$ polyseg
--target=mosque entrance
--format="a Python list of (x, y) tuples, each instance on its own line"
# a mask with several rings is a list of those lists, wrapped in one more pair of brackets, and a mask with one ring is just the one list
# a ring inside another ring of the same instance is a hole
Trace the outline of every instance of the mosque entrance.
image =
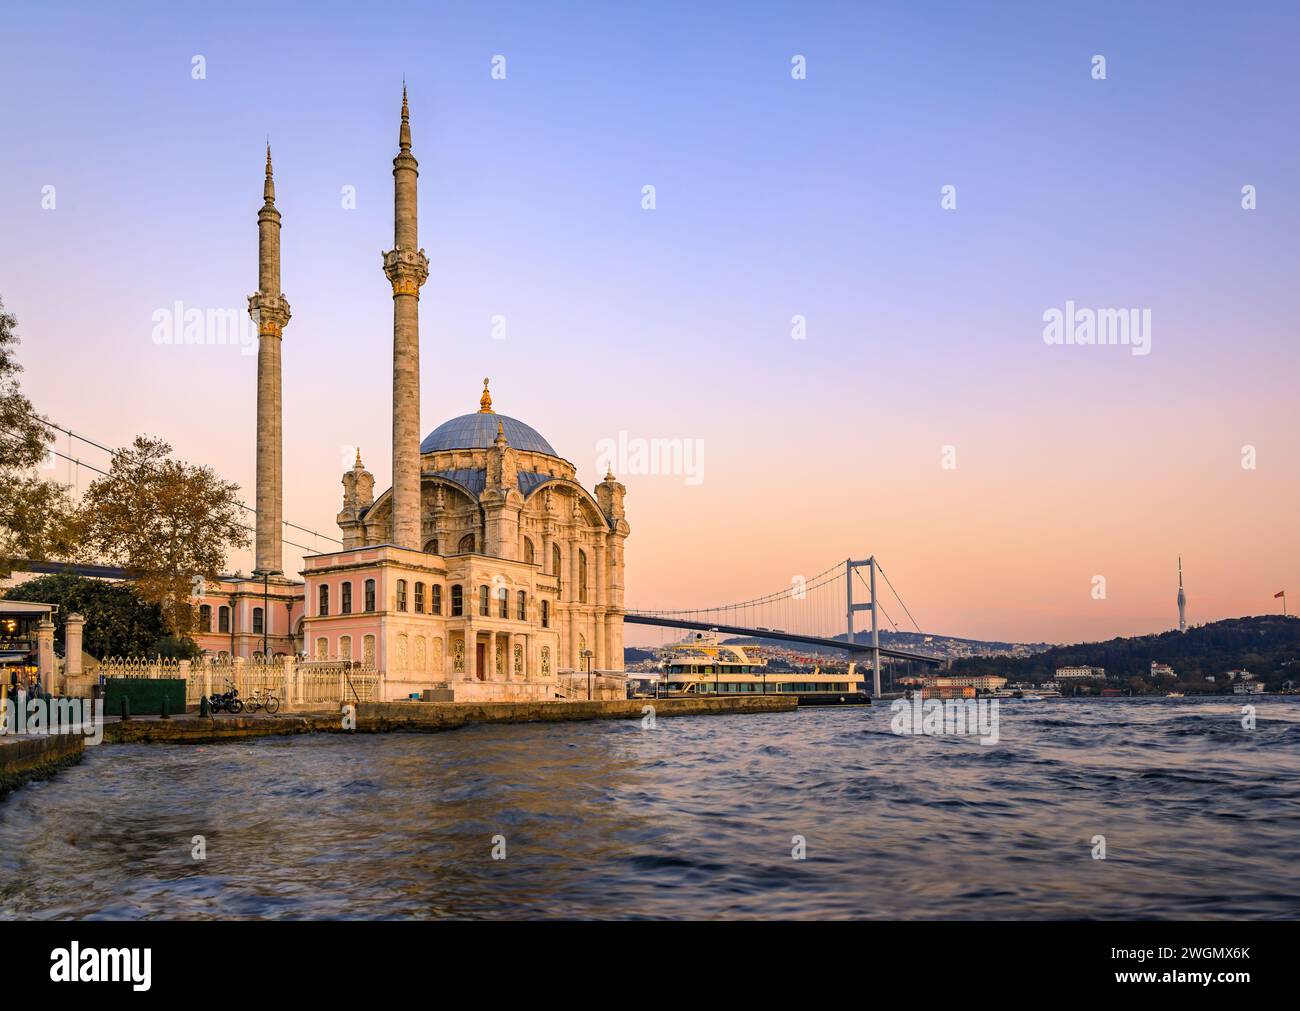
[(481, 642), (476, 642), (476, 664), (475, 668), (476, 678), (481, 681), (486, 681), (486, 644)]

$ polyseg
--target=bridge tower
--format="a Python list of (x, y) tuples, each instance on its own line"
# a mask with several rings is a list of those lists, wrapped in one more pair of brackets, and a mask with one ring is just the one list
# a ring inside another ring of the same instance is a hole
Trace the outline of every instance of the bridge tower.
[[(876, 602), (876, 562), (874, 555), (865, 560), (846, 559), (847, 631), (847, 640), (851, 647), (854, 643), (854, 611), (871, 611), (873, 686), (873, 699), (879, 698), (881, 691), (879, 636)], [(855, 603), (853, 591), (853, 577), (858, 569), (865, 566), (869, 568), (869, 581), (870, 603)]]

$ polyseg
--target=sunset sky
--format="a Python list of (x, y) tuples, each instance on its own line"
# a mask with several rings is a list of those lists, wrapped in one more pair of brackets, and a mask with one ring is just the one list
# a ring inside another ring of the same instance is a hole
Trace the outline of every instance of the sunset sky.
[[(1070, 13), (1038, 3), (658, 3), (129, 4), (12, 3), (0, 15), (0, 297), (19, 320), (25, 391), (50, 418), (112, 446), (149, 432), (238, 483), (253, 501), (255, 357), (231, 346), (158, 346), (153, 314), (174, 307), (243, 310), (257, 283), (257, 214), (268, 133), (283, 224), (283, 288), (294, 312), (284, 338), (285, 517), (336, 537), (342, 470), (358, 445), (381, 490), (390, 484), (391, 294), (379, 254), (392, 246), (392, 173), (403, 74), (408, 84), (429, 280), (421, 292), (422, 431), (475, 408), (487, 375), (497, 410), (538, 428), (592, 487), (600, 439), (702, 439), (703, 476), (628, 474), (627, 600), (632, 607), (697, 607), (774, 591), (849, 556), (878, 555), (925, 630), (977, 638), (1069, 642), (1174, 627), (1177, 555), (1183, 556), (1191, 623), (1274, 610), (1283, 587), (1300, 603), (1300, 443), (1297, 438), (1300, 295), (1300, 72), (1295, 4), (1087, 3)], [(1043, 313), (1069, 301), (1083, 307), (1151, 310), (1152, 349), (1045, 345)], [(807, 319), (807, 339), (791, 338), (793, 316)], [(943, 186), (956, 187), (956, 210), (941, 208)], [(1092, 599), (1093, 576), (1106, 577), (1106, 599)], [(794, 56), (806, 57), (806, 80), (791, 77)], [(629, 643), (659, 640), (629, 627)]]

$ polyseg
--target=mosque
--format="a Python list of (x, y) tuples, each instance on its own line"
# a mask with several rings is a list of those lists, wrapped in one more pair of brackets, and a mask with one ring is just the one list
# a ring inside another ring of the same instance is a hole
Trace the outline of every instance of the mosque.
[(197, 643), (208, 652), (240, 656), (305, 653), (310, 660), (350, 660), (382, 671), (384, 700), (421, 696), (462, 702), (554, 699), (557, 680), (564, 674), (623, 670), (625, 487), (609, 472), (592, 492), (578, 482), (576, 468), (531, 426), (494, 410), (488, 380), (484, 380), (477, 411), (446, 420), (421, 440), (419, 373), (419, 291), (429, 274), (417, 229), (417, 161), (412, 153), (408, 102), (404, 87), (395, 180), (395, 240), (382, 265), (393, 292), (392, 487), (375, 496), (375, 481), (359, 456), (342, 478), (341, 549), (305, 557), (301, 583), (282, 573), (282, 450), (281, 343), (292, 313), (280, 286), (280, 229), (269, 146), (259, 224), (259, 289), (249, 299), (249, 311), (259, 330), (257, 377), (256, 568), (253, 578), (225, 578), (197, 596)]

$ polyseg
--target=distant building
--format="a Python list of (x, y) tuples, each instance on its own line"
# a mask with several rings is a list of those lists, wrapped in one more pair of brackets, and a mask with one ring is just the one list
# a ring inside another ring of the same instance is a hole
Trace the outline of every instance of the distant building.
[(1251, 694), (1263, 694), (1264, 690), (1264, 683), (1257, 681), (1252, 681), (1248, 682), (1240, 681), (1233, 685), (1233, 690), (1234, 694), (1244, 695)]
[[(999, 690), (1007, 684), (1007, 679), (1000, 676), (983, 674), (985, 675), (941, 675), (925, 676), (924, 683), (926, 697), (949, 697), (938, 695), (930, 695), (931, 691), (940, 692), (945, 689), (970, 688), (977, 692), (987, 692)], [(963, 697), (955, 695), (951, 697)]]
[(1064, 680), (1105, 679), (1105, 669), (1101, 667), (1083, 666), (1074, 667), (1063, 667), (1056, 670), (1055, 677), (1058, 682)]
[(1232, 681), (1239, 681), (1246, 682), (1256, 680), (1256, 676), (1250, 672), (1242, 669), (1228, 671), (1226, 676)]
[(1175, 671), (1170, 665), (1153, 661), (1150, 665), (1150, 674), (1153, 679), (1162, 676), (1175, 677)]

